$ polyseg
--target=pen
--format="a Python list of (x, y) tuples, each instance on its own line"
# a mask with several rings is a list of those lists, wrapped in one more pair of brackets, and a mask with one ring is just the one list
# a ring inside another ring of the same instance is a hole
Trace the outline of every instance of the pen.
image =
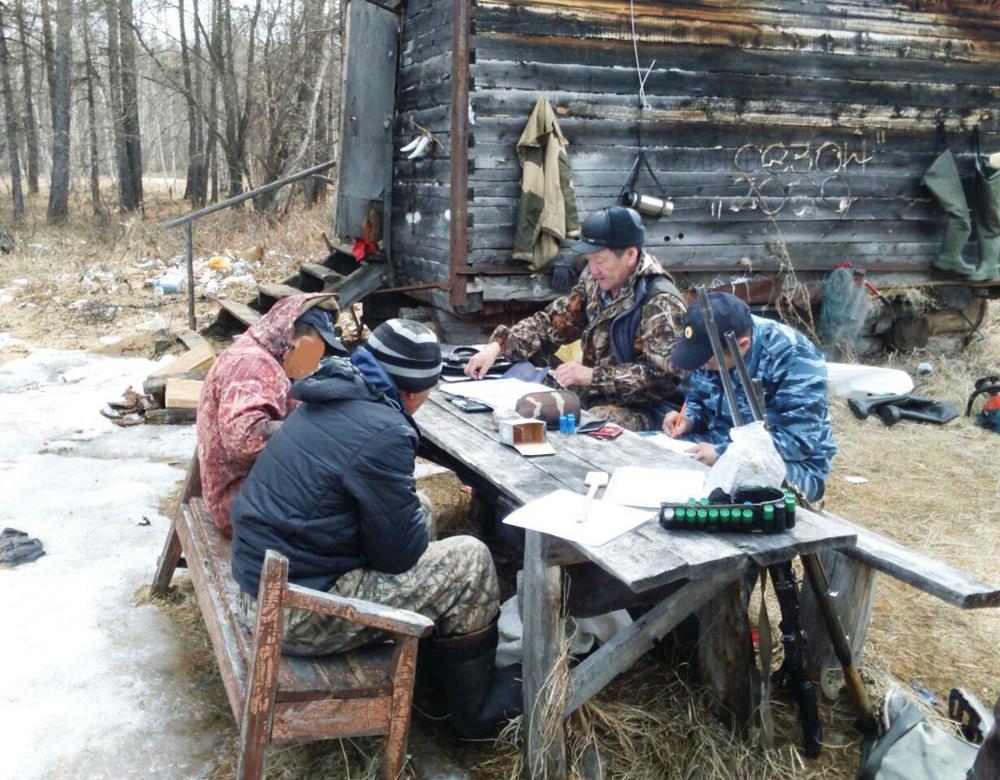
[(675, 420), (672, 429), (671, 436), (676, 438), (681, 421), (683, 419), (686, 409), (686, 399), (682, 404), (678, 416)]

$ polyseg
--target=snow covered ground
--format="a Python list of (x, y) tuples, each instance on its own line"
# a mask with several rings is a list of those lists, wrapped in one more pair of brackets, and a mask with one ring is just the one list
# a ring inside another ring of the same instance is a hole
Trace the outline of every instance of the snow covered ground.
[(174, 489), (194, 448), (194, 426), (153, 426), (117, 427), (97, 413), (106, 401), (119, 398), (128, 384), (138, 388), (154, 365), (151, 361), (38, 349), (26, 358), (0, 365), (0, 527), (12, 526), (42, 540), (46, 554), (35, 562), (0, 571), (0, 778), (186, 778), (203, 776), (223, 736), (208, 721), (181, 668), (183, 652), (170, 621), (153, 606), (132, 607), (132, 595), (151, 580), (169, 523), (157, 507)]

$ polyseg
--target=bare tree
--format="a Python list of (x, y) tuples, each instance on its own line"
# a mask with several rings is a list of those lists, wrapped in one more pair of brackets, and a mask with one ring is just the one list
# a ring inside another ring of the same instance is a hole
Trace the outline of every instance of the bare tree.
[(48, 220), (50, 224), (62, 222), (67, 218), (70, 174), (71, 75), (72, 53), (72, 0), (57, 0), (56, 19), (56, 42), (54, 56), (54, 98), (52, 108), (53, 140), (52, 147), (52, 168), (50, 176), (50, 189), (48, 207)]
[(16, 0), (15, 13), (18, 29), (18, 38), (20, 46), (22, 82), (21, 86), (24, 103), (24, 123), (27, 151), (26, 160), (28, 189), (31, 194), (37, 194), (39, 190), (38, 182), (39, 176), (39, 144), (34, 105), (31, 61), (32, 57), (27, 42), (26, 21), (23, 0)]
[(54, 110), (56, 87), (55, 62), (51, 17), (50, 0), (41, 0), (42, 41), (43, 45), (43, 59), (47, 82), (50, 107), (50, 112)]
[[(193, 64), (187, 41), (186, 27), (187, 23), (184, 8), (184, 0), (178, 0), (180, 43), (185, 97), (188, 121), (188, 152), (189, 160), (184, 197), (196, 205), (204, 205), (206, 196), (206, 178), (203, 124), (199, 109), (201, 94), (200, 76), (197, 76), (198, 63), (197, 58)], [(196, 26), (196, 56), (200, 55), (198, 43), (199, 35)]]
[(125, 146), (126, 174), (128, 179), (127, 187), (123, 188), (122, 210), (142, 209), (143, 199), (141, 138), (139, 120), (134, 24), (132, 0), (119, 0), (118, 11), (121, 62), (122, 122)]
[(98, 142), (95, 91), (95, 83), (98, 79), (93, 58), (90, 41), (90, 16), (86, 0), (80, 0), (80, 11), (86, 73), (88, 131), (89, 169), (91, 204), (94, 215), (103, 222), (108, 215), (101, 200), (100, 191), (99, 147)]
[(2, 87), (4, 107), (6, 122), (6, 133), (12, 188), (11, 187), (15, 221), (19, 221), (23, 218), (24, 207), (21, 183), (21, 173), (19, 157), (19, 150), (20, 146), (17, 117), (15, 110), (9, 68), (9, 54), (6, 40), (5, 21), (2, 15), (2, 6), (0, 6), (0, 87)]

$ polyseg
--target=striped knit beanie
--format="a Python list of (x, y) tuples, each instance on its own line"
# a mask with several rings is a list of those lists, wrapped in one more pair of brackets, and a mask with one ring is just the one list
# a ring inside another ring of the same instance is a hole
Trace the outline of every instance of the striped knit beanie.
[(435, 333), (420, 323), (405, 319), (391, 319), (376, 327), (367, 343), (368, 349), (389, 375), (400, 391), (419, 392), (437, 385), (442, 365), (441, 350)]

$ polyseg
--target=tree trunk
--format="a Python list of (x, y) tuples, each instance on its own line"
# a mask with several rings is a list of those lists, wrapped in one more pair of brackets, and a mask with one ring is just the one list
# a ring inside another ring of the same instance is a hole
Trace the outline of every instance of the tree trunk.
[(23, 0), (17, 0), (15, 7), (21, 56), (22, 90), (24, 101), (24, 122), (26, 135), (27, 153), (27, 178), (29, 193), (37, 194), (39, 190), (38, 180), (39, 176), (39, 144), (33, 97), (33, 89), (31, 63), (31, 56), (28, 48)]
[(72, 0), (57, 0), (56, 19), (56, 30), (54, 99), (52, 109), (53, 123), (52, 165), (48, 209), (48, 223), (53, 224), (65, 221), (68, 215), (68, 203), (70, 168), (71, 68), (72, 62)]
[[(198, 111), (198, 102), (200, 98), (200, 83), (194, 76), (187, 39), (184, 0), (178, 0), (179, 27), (182, 65), (188, 121), (188, 163), (184, 197), (195, 206), (203, 206), (205, 199), (205, 182), (204, 159), (201, 128), (201, 118)], [(198, 56), (198, 44), (199, 32), (195, 26), (196, 56)]]
[(93, 214), (102, 222), (106, 219), (107, 215), (100, 197), (99, 145), (98, 144), (94, 85), (96, 78), (90, 44), (90, 19), (86, 0), (81, 0), (80, 12), (83, 18), (82, 31), (82, 38), (86, 68), (89, 168), (90, 193)]
[(51, 20), (50, 0), (41, 0), (42, 39), (44, 60), (48, 89), (50, 113), (54, 115), (56, 99), (55, 95), (56, 91), (55, 59)]
[(14, 109), (14, 105), (9, 68), (9, 56), (2, 14), (2, 6), (0, 6), (0, 86), (3, 92), (4, 109), (6, 116), (6, 134), (10, 166), (11, 182), (11, 189), (15, 221), (21, 221), (24, 211), (19, 154), (19, 135), (16, 115)]
[(141, 139), (139, 121), (136, 62), (135, 57), (135, 35), (133, 27), (133, 15), (132, 0), (119, 0), (119, 21), (121, 68), (122, 110), (122, 123), (125, 148), (126, 171), (128, 180), (128, 187), (123, 189), (122, 208), (126, 211), (141, 209), (143, 204)]
[(128, 186), (127, 161), (125, 149), (121, 84), (121, 66), (118, 30), (119, 30), (116, 0), (105, 0), (105, 12), (108, 38), (107, 43), (109, 70), (108, 102), (112, 117), (112, 126), (114, 138), (115, 164), (118, 185), (120, 209), (127, 210), (126, 204), (132, 200), (126, 190)]

